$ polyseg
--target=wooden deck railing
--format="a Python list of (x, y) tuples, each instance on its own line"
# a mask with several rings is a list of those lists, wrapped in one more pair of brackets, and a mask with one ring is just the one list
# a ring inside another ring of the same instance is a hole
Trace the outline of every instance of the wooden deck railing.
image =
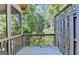
[[(29, 41), (29, 43), (27, 44), (22, 43), (25, 45), (30, 46), (31, 42), (29, 40), (32, 40), (33, 37), (33, 42), (31, 43), (38, 43), (36, 42), (39, 41), (38, 44), (39, 47), (42, 43), (43, 44), (47, 42), (48, 45), (51, 45), (50, 41), (51, 42), (53, 42), (52, 45), (54, 45), (55, 39), (55, 34), (24, 34), (23, 37), (24, 42), (28, 42)], [(36, 41), (36, 40), (37, 40), (38, 41)], [(46, 46), (46, 45), (45, 44), (45, 46)]]

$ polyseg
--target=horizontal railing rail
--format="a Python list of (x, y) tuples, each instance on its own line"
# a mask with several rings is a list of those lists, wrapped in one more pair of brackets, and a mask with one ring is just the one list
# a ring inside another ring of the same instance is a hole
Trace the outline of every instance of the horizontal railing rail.
[(54, 35), (56, 34), (23, 34), (23, 36), (49, 36)]

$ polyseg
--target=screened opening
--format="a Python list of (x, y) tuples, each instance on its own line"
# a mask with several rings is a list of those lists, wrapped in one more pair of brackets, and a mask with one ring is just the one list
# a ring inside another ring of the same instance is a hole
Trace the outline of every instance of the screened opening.
[(8, 53), (8, 41), (7, 40), (5, 41), (0, 42), (0, 54), (3, 55), (7, 55)]
[(15, 54), (22, 46), (22, 37), (17, 37), (12, 39), (12, 44), (13, 54)]
[(0, 43), (0, 54), (1, 52), (1, 41)]
[(0, 5), (0, 39), (6, 38), (6, 33), (7, 35), (6, 28), (6, 14), (7, 8), (6, 10), (6, 5)]
[(70, 54), (70, 17), (68, 15), (67, 20), (67, 30), (68, 36), (67, 34), (68, 44), (68, 54)]
[(12, 36), (15, 35), (21, 34), (21, 15), (19, 11), (18, 12), (16, 8), (15, 10), (15, 8), (11, 6), (11, 34)]

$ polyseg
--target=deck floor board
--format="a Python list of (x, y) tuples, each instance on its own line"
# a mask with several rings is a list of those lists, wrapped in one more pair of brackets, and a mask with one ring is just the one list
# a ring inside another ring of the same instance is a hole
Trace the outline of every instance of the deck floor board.
[(34, 46), (30, 47), (26, 46), (21, 49), (21, 50), (16, 53), (16, 55), (62, 55), (58, 48), (55, 46), (44, 46), (42, 47), (38, 46)]

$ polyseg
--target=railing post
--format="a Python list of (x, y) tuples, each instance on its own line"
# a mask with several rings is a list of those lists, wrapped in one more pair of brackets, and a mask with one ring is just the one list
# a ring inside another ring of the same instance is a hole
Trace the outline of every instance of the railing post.
[[(56, 20), (54, 16), (54, 33), (55, 35), (56, 33)], [(56, 47), (56, 36), (54, 35), (54, 44)]]
[(74, 51), (73, 46), (74, 48), (73, 43), (74, 45), (73, 41), (74, 43), (73, 34), (74, 34), (73, 31), (73, 15), (71, 15), (70, 18), (70, 54), (73, 55), (73, 49)]
[(66, 17), (65, 22), (65, 55), (69, 54), (68, 53), (68, 41), (67, 34), (68, 36), (67, 29), (67, 21), (68, 23), (66, 16), (65, 19)]
[(76, 25), (76, 40), (77, 40), (76, 47), (76, 54), (79, 55), (79, 27), (78, 28), (77, 26), (79, 26), (79, 9), (79, 5), (76, 5), (76, 9), (78, 9), (77, 14)]
[(1, 42), (1, 51), (3, 54), (3, 42)]
[(7, 4), (7, 25), (8, 37), (9, 41), (8, 42), (8, 49), (9, 53), (8, 51), (9, 55), (11, 55), (11, 5), (9, 4)]

